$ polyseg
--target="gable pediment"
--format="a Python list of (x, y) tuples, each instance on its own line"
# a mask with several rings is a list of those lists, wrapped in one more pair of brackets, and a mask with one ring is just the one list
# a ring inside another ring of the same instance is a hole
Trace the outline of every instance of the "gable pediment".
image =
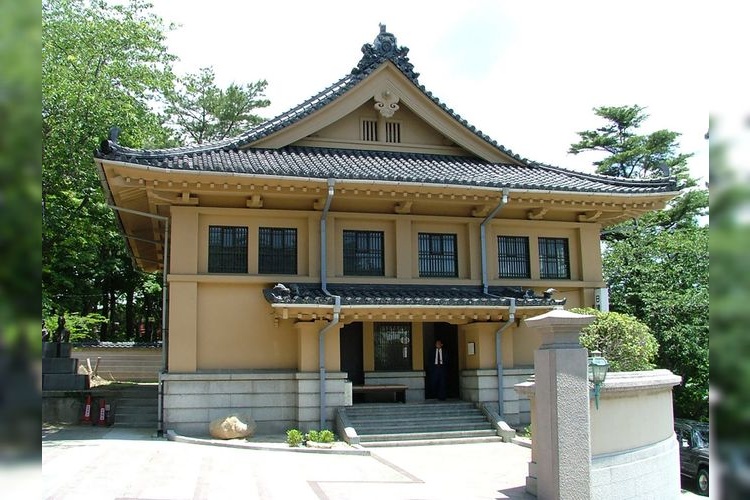
[[(486, 161), (521, 164), (517, 159), (503, 153), (453, 117), (408, 78), (390, 61), (385, 61), (355, 86), (302, 119), (276, 132), (247, 145), (248, 148), (269, 148), (276, 149), (292, 145), (330, 147), (334, 148), (443, 154), (475, 157)], [(396, 132), (388, 134), (389, 127), (395, 128)], [(366, 134), (367, 127), (371, 127), (371, 135)], [(392, 140), (394, 134), (398, 136), (398, 140)]]

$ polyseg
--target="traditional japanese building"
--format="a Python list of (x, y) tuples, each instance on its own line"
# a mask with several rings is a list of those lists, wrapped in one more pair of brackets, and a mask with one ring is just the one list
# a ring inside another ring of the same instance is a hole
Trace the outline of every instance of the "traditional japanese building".
[(108, 199), (115, 210), (135, 264), (146, 271), (164, 270), (168, 286), (163, 385), (162, 428), (186, 433), (204, 432), (210, 420), (234, 411), (252, 414), (261, 432), (331, 426), (337, 409), (352, 404), (352, 387), (382, 384), (406, 386), (407, 403), (433, 398), (428, 367), (435, 339), (443, 340), (448, 358), (447, 397), (476, 402), (503, 402), (500, 413), (510, 425), (528, 423), (529, 407), (511, 388), (533, 373), (533, 355), (541, 335), (524, 324), (524, 319), (561, 307), (593, 306), (603, 283), (599, 237), (603, 227), (659, 209), (677, 194), (673, 179), (631, 180), (581, 173), (539, 163), (513, 153), (472, 126), (421, 85), (405, 48), (382, 26), (373, 44), (363, 45), (361, 59), (350, 73), (294, 108), (230, 140), (172, 149), (133, 150), (108, 139), (94, 155)]

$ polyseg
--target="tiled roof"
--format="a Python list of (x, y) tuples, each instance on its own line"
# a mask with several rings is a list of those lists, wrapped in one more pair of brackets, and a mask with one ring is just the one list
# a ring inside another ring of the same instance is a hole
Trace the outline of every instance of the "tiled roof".
[[(390, 285), (352, 284), (328, 284), (327, 289), (331, 294), (341, 296), (341, 306), (375, 306), (379, 305), (402, 306), (466, 306), (509, 307), (511, 298), (516, 298), (517, 307), (532, 306), (556, 306), (565, 304), (566, 299), (557, 299), (534, 295), (532, 291), (516, 287), (490, 287), (488, 296), (482, 292), (482, 287), (466, 285), (458, 286)], [(334, 299), (323, 292), (319, 284), (284, 283), (263, 290), (264, 296), (269, 303), (301, 306), (313, 304), (334, 305)]]
[(160, 158), (136, 157), (116, 155), (112, 159), (175, 170), (299, 177), (307, 178), (427, 183), (505, 188), (603, 193), (644, 193), (673, 191), (675, 187), (671, 181), (663, 179), (637, 181), (571, 171), (559, 168), (539, 165), (527, 166), (486, 162), (477, 158), (410, 153), (353, 150), (289, 146), (284, 148), (205, 152)]
[[(563, 191), (641, 193), (676, 191), (674, 180), (662, 179), (634, 181), (580, 173), (538, 163), (516, 155), (474, 127), (419, 84), (418, 76), (407, 56), (409, 48), (397, 46), (395, 37), (381, 25), (381, 30), (373, 44), (365, 44), (362, 48), (363, 56), (352, 72), (292, 109), (253, 128), (237, 137), (207, 144), (168, 149), (150, 150), (126, 148), (110, 140), (104, 140), (94, 156), (101, 158), (177, 170), (196, 170), (221, 173), (280, 175), (318, 178), (363, 179), (382, 181), (397, 181), (553, 190)], [(521, 165), (484, 162), (480, 160), (451, 156), (288, 147), (277, 150), (241, 148), (295, 123), (343, 95), (386, 61), (390, 61), (428, 97), (462, 125), (503, 153), (517, 160)]]

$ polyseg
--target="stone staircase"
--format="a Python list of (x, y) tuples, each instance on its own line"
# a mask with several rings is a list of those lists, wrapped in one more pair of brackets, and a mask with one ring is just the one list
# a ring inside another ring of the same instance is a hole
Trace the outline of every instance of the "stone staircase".
[(439, 444), (502, 441), (483, 412), (472, 403), (461, 401), (435, 402), (429, 401), (422, 403), (392, 404), (359, 404), (339, 410), (339, 417), (345, 426), (353, 427), (359, 438), (359, 444), (367, 447), (405, 445)]
[(152, 428), (156, 429), (158, 425), (158, 384), (138, 384), (131, 387), (124, 388), (118, 391), (117, 398), (115, 402), (115, 410), (114, 425), (118, 427), (141, 428)]

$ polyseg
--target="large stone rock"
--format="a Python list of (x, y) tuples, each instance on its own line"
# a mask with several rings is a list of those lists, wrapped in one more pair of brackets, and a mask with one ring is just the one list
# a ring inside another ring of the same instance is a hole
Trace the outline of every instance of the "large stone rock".
[(209, 426), (209, 430), (211, 437), (218, 439), (228, 439), (245, 438), (254, 435), (256, 428), (256, 424), (253, 418), (248, 415), (238, 415), (234, 414), (223, 418), (219, 418), (212, 421)]

